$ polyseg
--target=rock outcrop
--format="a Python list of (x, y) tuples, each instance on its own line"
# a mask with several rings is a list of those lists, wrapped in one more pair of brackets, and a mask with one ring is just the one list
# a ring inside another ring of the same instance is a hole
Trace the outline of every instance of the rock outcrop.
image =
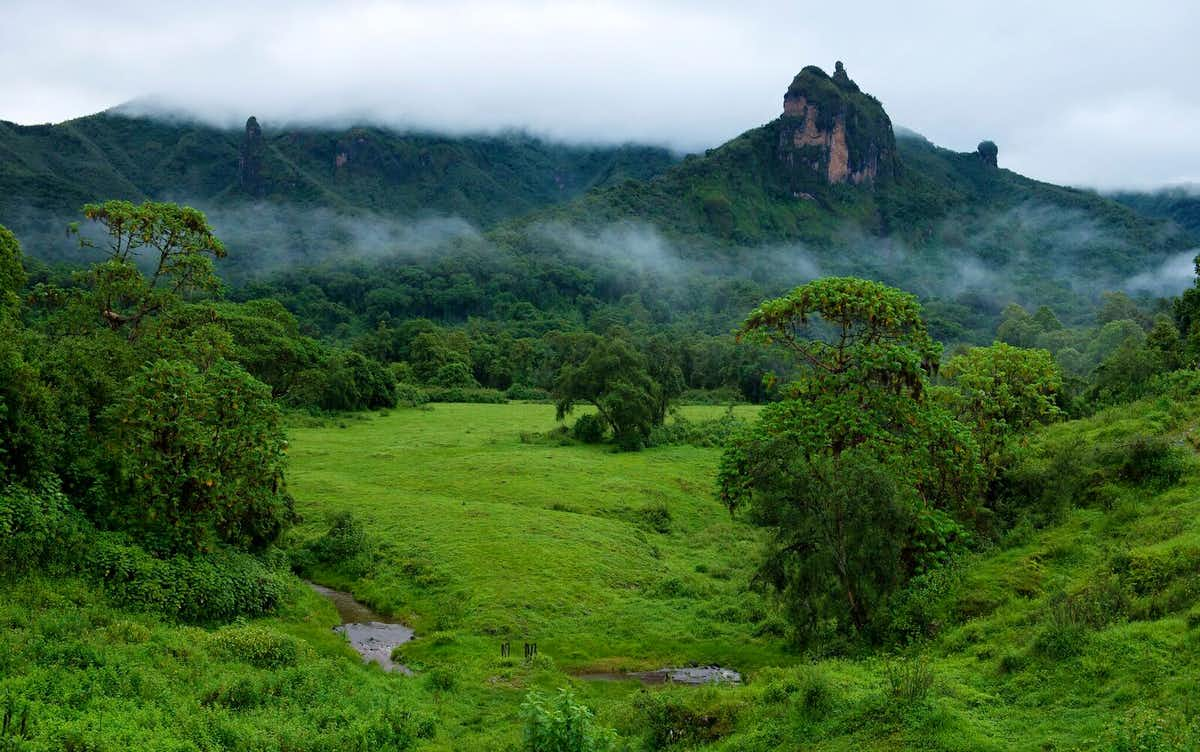
[(266, 193), (266, 182), (263, 175), (263, 165), (265, 157), (266, 146), (261, 129), (255, 117), (251, 115), (246, 122), (244, 137), (239, 149), (239, 162), (238, 166), (239, 184), (243, 191), (252, 196), (260, 197)]
[(793, 186), (796, 190), (813, 183), (813, 179), (828, 184), (850, 183), (857, 185), (868, 185), (895, 176), (898, 166), (894, 134), (890, 120), (878, 100), (862, 92), (850, 78), (841, 62), (837, 62), (832, 78), (816, 66), (805, 67), (795, 78), (785, 93), (779, 127), (778, 156), (791, 174)]
[(998, 148), (996, 144), (988, 139), (980, 143), (977, 148), (977, 154), (982, 161), (987, 165), (993, 168), (998, 168)]

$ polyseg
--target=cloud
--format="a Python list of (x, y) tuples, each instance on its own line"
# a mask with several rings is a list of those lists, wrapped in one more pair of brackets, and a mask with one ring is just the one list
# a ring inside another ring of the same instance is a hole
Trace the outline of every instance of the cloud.
[(734, 4), (700, 1), (464, 0), (320, 3), (310, 0), (187, 4), (126, 0), (86, 5), (65, 0), (8, 0), (0, 33), (0, 117), (26, 123), (62, 120), (145, 96), (213, 122), (234, 126), (253, 113), (266, 122), (356, 120), (466, 132), (522, 128), (569, 141), (643, 141), (694, 151), (710, 147), (777, 115), (783, 91), (799, 67), (842, 59), (860, 84), (883, 101), (895, 122), (906, 124), (946, 147), (967, 150), (986, 137), (999, 143), (1001, 164), (1054, 182), (1111, 187), (1143, 186), (1200, 178), (1200, 157), (1189, 134), (1200, 100), (1194, 81), (1200, 6), (1175, 0), (1031, 2), (867, 2), (819, 5), (755, 0)]
[(1137, 274), (1129, 278), (1123, 285), (1124, 289), (1134, 293), (1146, 293), (1157, 296), (1176, 296), (1196, 282), (1195, 258), (1200, 254), (1200, 247), (1176, 254), (1165, 260), (1154, 269)]

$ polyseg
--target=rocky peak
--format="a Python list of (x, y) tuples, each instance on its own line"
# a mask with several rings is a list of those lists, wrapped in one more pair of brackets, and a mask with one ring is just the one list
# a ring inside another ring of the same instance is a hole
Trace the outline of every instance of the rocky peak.
[(878, 180), (893, 177), (898, 167), (894, 135), (890, 120), (878, 100), (862, 92), (838, 61), (832, 78), (817, 66), (807, 66), (796, 76), (784, 95), (783, 112), (779, 122), (778, 156), (789, 172), (796, 191), (815, 180), (829, 184), (847, 183), (871, 185)]
[(263, 178), (263, 165), (266, 147), (261, 128), (255, 117), (251, 116), (247, 120), (243, 139), (239, 149), (239, 160), (238, 164), (239, 178), (239, 184), (244, 191), (253, 196), (262, 196), (265, 192), (265, 182)]
[(985, 164), (993, 168), (998, 168), (998, 148), (995, 143), (989, 140), (985, 140), (980, 143), (977, 148), (977, 155)]

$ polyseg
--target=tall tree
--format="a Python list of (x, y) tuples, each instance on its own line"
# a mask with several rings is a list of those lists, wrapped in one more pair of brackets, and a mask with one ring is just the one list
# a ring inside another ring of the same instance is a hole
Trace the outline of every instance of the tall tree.
[(758, 421), (734, 438), (723, 456), (719, 473), (720, 492), (731, 511), (745, 510), (750, 519), (769, 528), (768, 546), (758, 577), (782, 596), (802, 635), (812, 635), (821, 624), (833, 622), (841, 629), (867, 633), (876, 607), (916, 570), (935, 565), (967, 531), (963, 526), (976, 512), (979, 471), (977, 450), (968, 430), (925, 396), (926, 380), (936, 367), (941, 349), (929, 337), (915, 297), (881, 284), (853, 278), (826, 278), (801, 286), (782, 298), (767, 301), (749, 315), (738, 336), (744, 339), (782, 346), (796, 355), (798, 379), (782, 388), (786, 399), (763, 408)]
[[(225, 246), (214, 234), (203, 213), (190, 207), (169, 203), (147, 202), (137, 205), (127, 201), (114, 201), (85, 205), (83, 212), (86, 218), (102, 226), (108, 240), (106, 260), (91, 269), (92, 285), (101, 316), (111, 328), (128, 330), (131, 339), (135, 337), (146, 317), (158, 313), (182, 298), (202, 293), (211, 294), (219, 289), (220, 282), (213, 268), (213, 259), (226, 256)], [(92, 242), (81, 236), (81, 245), (92, 246)]]

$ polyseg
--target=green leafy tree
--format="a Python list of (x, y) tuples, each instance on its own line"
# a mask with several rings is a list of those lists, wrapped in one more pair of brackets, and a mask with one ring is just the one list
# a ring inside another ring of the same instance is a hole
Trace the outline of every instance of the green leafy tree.
[(0, 315), (15, 313), (20, 308), (20, 295), (27, 280), (20, 243), (12, 232), (0, 224)]
[(914, 572), (933, 565), (968, 534), (963, 526), (976, 515), (980, 472), (976, 446), (968, 430), (945, 410), (925, 399), (926, 378), (936, 368), (941, 349), (929, 338), (915, 297), (878, 283), (851, 278), (825, 278), (800, 287), (783, 297), (765, 302), (748, 317), (740, 332), (741, 338), (783, 347), (795, 354), (799, 368), (797, 380), (782, 389), (787, 398), (764, 408), (756, 422), (733, 439), (722, 458), (719, 474), (720, 495), (732, 511), (745, 510), (750, 519), (769, 528), (768, 546), (758, 577), (782, 596), (802, 636), (812, 636), (824, 625), (867, 634), (877, 607)]
[[(84, 216), (102, 227), (107, 237), (106, 260), (92, 268), (90, 275), (94, 299), (102, 318), (111, 328), (128, 330), (130, 338), (136, 337), (146, 317), (157, 314), (182, 299), (199, 294), (212, 294), (220, 288), (220, 282), (214, 271), (213, 259), (226, 256), (224, 245), (214, 234), (203, 213), (190, 207), (169, 203), (147, 202), (137, 205), (127, 201), (114, 201), (84, 206)], [(81, 245), (90, 246), (91, 242), (81, 238)]]
[(136, 531), (148, 547), (161, 553), (193, 553), (211, 551), (221, 543), (256, 551), (271, 543), (292, 519), (292, 501), (284, 489), (283, 472), (286, 448), (279, 410), (266, 387), (235, 365), (221, 360), (204, 372), (187, 362), (159, 361), (148, 365), (131, 379), (124, 394), (107, 410), (106, 421), (112, 430), (109, 451), (117, 473), (117, 484), (106, 519), (110, 526)]
[(651, 428), (660, 422), (658, 408), (662, 399), (661, 387), (649, 376), (643, 356), (621, 337), (597, 337), (592, 335), (584, 346), (585, 356), (578, 362), (563, 365), (553, 386), (558, 421), (571, 413), (578, 402), (586, 402), (595, 406), (602, 419), (612, 430), (614, 438), (623, 449), (637, 449), (649, 439)]
[(1056, 400), (1061, 396), (1063, 385), (1062, 374), (1052, 355), (1046, 350), (1021, 348), (1002, 343), (997, 343), (989, 347), (972, 348), (948, 361), (941, 373), (950, 378), (956, 388), (955, 408), (959, 418), (971, 426), (981, 447), (986, 465), (993, 474), (1000, 465), (999, 452), (1011, 436), (1027, 431), (1036, 425), (1051, 422), (1062, 414)]

